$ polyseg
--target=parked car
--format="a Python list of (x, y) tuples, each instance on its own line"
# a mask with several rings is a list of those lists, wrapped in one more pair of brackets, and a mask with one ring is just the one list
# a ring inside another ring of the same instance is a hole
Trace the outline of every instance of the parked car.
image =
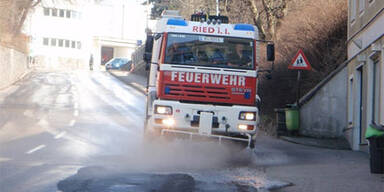
[(131, 68), (132, 62), (127, 58), (113, 58), (105, 64), (106, 71), (107, 70), (113, 69), (118, 70), (129, 70)]

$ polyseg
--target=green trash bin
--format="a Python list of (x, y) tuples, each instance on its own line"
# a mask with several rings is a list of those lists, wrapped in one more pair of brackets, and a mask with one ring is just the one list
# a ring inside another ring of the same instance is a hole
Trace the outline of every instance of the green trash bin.
[(286, 118), (285, 118), (287, 130), (291, 132), (298, 131), (299, 129), (299, 109), (297, 108), (286, 108), (285, 115)]
[(369, 142), (370, 162), (370, 169), (371, 173), (380, 174), (384, 174), (384, 126), (382, 125), (378, 125), (374, 123), (372, 123), (367, 129), (365, 134), (366, 140), (367, 138)]

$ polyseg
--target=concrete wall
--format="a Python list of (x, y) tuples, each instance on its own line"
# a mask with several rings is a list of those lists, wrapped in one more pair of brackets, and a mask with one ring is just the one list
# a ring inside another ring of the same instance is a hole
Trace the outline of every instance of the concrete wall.
[(115, 47), (114, 50), (114, 57), (122, 57), (126, 58), (131, 59), (131, 56), (134, 50), (133, 48), (125, 47)]
[(300, 114), (300, 134), (307, 136), (316, 137), (335, 138), (343, 136), (343, 131), (347, 126), (347, 78), (348, 72), (346, 67), (340, 71), (331, 79), (323, 86), (317, 92), (312, 98), (301, 107)]
[(24, 74), (25, 74), (28, 69), (28, 65), (27, 58), (26, 54), (20, 52), (13, 49), (7, 48), (0, 45), (0, 90), (10, 85), (16, 81)]

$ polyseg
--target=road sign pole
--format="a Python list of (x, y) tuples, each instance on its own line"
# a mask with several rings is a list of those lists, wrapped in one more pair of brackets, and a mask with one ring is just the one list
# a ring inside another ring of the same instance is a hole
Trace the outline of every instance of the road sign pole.
[(295, 70), (297, 70), (298, 71), (297, 76), (297, 93), (296, 104), (299, 109), (300, 107), (299, 103), (300, 99), (300, 86), (301, 74), (301, 70), (311, 70), (312, 68), (308, 60), (304, 54), (303, 50), (300, 49), (295, 56), (288, 67), (288, 69)]
[(297, 99), (296, 103), (298, 108), (300, 108), (299, 104), (300, 96), (300, 86), (301, 74), (301, 70), (298, 70), (297, 77)]

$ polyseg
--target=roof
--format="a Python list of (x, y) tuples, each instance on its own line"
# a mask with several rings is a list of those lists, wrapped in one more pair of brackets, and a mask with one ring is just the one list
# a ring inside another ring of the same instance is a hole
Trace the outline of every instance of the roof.
[(197, 34), (217, 36), (239, 37), (243, 38), (247, 38), (258, 39), (258, 31), (256, 27), (252, 25), (248, 24), (220, 24), (216, 23), (216, 24), (211, 23), (209, 24), (206, 22), (201, 22), (189, 21), (181, 19), (173, 18), (163, 18), (158, 21), (155, 32), (157, 33), (170, 32), (182, 33)]

